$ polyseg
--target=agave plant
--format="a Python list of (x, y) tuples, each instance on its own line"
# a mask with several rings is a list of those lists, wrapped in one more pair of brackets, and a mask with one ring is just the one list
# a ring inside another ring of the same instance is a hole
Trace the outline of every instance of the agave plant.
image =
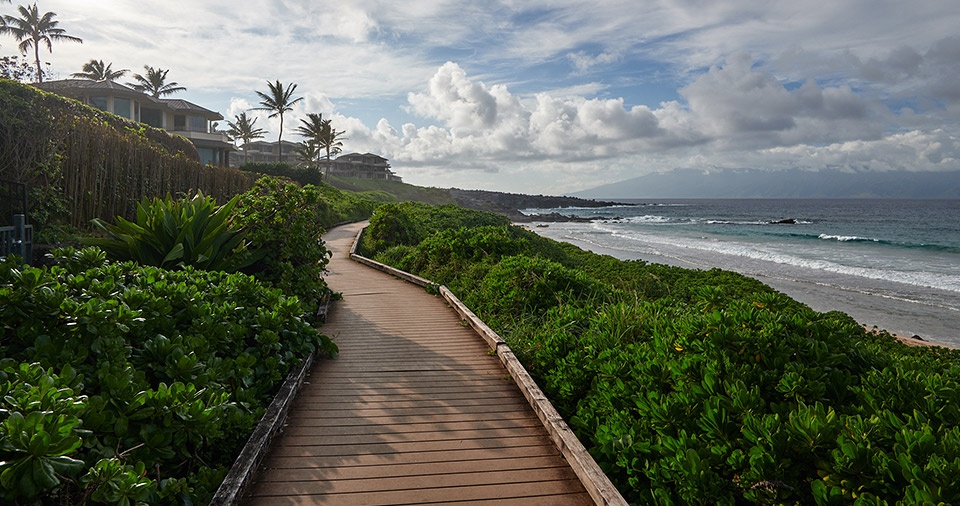
[(232, 212), (238, 201), (238, 196), (218, 207), (214, 199), (199, 192), (193, 198), (175, 200), (169, 195), (164, 199), (155, 198), (151, 201), (146, 199), (138, 205), (135, 223), (120, 217), (111, 225), (99, 219), (93, 219), (93, 224), (105, 232), (108, 236), (88, 240), (88, 244), (99, 247), (116, 260), (132, 260), (142, 265), (150, 265), (165, 268), (179, 268), (191, 266), (201, 269), (235, 272), (257, 261), (265, 252), (250, 249), (243, 230), (232, 226)]

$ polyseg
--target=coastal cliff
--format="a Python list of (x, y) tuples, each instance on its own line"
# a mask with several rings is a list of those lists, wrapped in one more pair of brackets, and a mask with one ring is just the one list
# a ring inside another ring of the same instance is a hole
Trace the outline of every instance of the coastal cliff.
[[(456, 204), (462, 207), (477, 210), (487, 211), (505, 215), (515, 222), (526, 222), (533, 221), (532, 217), (519, 213), (521, 209), (536, 208), (586, 207), (604, 207), (614, 205), (628, 205), (622, 203), (563, 196), (528, 195), (479, 190), (463, 190), (454, 188), (449, 190), (450, 195)], [(569, 221), (577, 218), (565, 216), (560, 213), (556, 213), (549, 215), (540, 215), (536, 217), (536, 221)]]

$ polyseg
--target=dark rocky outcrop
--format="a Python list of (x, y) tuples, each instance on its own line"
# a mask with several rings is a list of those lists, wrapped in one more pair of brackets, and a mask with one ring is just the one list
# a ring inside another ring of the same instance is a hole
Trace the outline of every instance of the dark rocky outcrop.
[(532, 208), (595, 207), (604, 207), (616, 205), (632, 205), (618, 202), (602, 201), (565, 196), (528, 195), (479, 190), (449, 189), (450, 194), (457, 205), (466, 208), (494, 212), (508, 216), (512, 220), (516, 222), (547, 221), (591, 221), (587, 219), (555, 213), (533, 217), (522, 214), (518, 210)]

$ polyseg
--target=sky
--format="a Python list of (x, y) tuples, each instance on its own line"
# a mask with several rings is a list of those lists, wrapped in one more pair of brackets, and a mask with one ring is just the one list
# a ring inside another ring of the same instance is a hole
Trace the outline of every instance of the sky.
[[(254, 109), (269, 80), (297, 84), (295, 95), (305, 99), (284, 116), (283, 139), (297, 142), (296, 127), (308, 113), (320, 113), (345, 133), (344, 152), (373, 152), (389, 159), (394, 171), (410, 184), (541, 194), (568, 193), (651, 173), (686, 168), (719, 171), (744, 168), (867, 171), (960, 171), (960, 2), (953, 0), (595, 0), (588, 2), (569, 0), (342, 0), (334, 2), (299, 0), (86, 0), (36, 0), (41, 12), (52, 11), (68, 34), (82, 38), (84, 43), (54, 42), (53, 52), (42, 54), (53, 78), (68, 78), (92, 58), (141, 74), (145, 65), (169, 70), (168, 79), (188, 89), (175, 95), (222, 114), (228, 120), (245, 111), (276, 140), (279, 122)], [(0, 55), (17, 54), (16, 42), (0, 35)], [(14, 4), (0, 4), (0, 13), (15, 14)]]

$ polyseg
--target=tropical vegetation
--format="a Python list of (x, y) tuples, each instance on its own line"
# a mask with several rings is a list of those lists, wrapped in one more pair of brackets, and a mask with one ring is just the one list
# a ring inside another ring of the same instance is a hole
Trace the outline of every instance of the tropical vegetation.
[(195, 146), (184, 138), (172, 135), (166, 131), (130, 121), (69, 99), (12, 81), (0, 80), (0, 151), (7, 156), (0, 157), (0, 179), (25, 183), (30, 189), (30, 220), (41, 234), (54, 233), (58, 224), (84, 228), (95, 218), (110, 220), (119, 215), (129, 220), (135, 217), (137, 206), (143, 199), (166, 195), (190, 194), (200, 189), (213, 198), (224, 201), (249, 189), (255, 179), (248, 174), (232, 168), (201, 165)]
[(298, 84), (290, 84), (285, 87), (278, 79), (276, 82), (267, 82), (268, 88), (267, 92), (256, 91), (257, 95), (261, 98), (260, 107), (254, 108), (257, 110), (264, 110), (269, 112), (268, 118), (279, 117), (278, 150), (279, 162), (283, 162), (282, 144), (283, 124), (284, 113), (292, 110), (293, 106), (303, 100), (303, 97), (292, 97)]
[(320, 237), (326, 226), (368, 217), (377, 204), (327, 186), (299, 186), (288, 181), (262, 177), (252, 189), (219, 206), (201, 193), (191, 198), (146, 200), (139, 205), (136, 222), (99, 223), (109, 235), (88, 241), (100, 248), (54, 250), (54, 267), (26, 267), (13, 257), (0, 262), (0, 412), (0, 502), (31, 504), (74, 504), (88, 502), (116, 504), (189, 504), (208, 503), (288, 371), (312, 352), (333, 356), (337, 347), (310, 325), (320, 301), (331, 294), (322, 277), (329, 255)]
[(144, 74), (133, 74), (134, 82), (129, 85), (135, 89), (156, 98), (186, 90), (187, 89), (176, 82), (168, 82), (166, 80), (169, 69), (166, 70), (146, 65)]
[(102, 60), (91, 59), (82, 66), (82, 72), (71, 74), (72, 77), (100, 82), (107, 81), (114, 81), (129, 72), (129, 69), (112, 70), (112, 63), (106, 63)]
[(254, 126), (258, 118), (249, 118), (244, 111), (239, 114), (235, 116), (235, 122), (227, 122), (228, 126), (227, 134), (231, 140), (241, 142), (241, 149), (244, 154), (243, 163), (247, 163), (246, 156), (246, 144), (256, 139), (263, 138), (265, 133), (264, 129)]
[(0, 411), (0, 502), (7, 504), (195, 504), (208, 502), (289, 370), (312, 351), (333, 355), (337, 347), (300, 317), (303, 310), (299, 301), (246, 275), (186, 268), (175, 270), (109, 261), (101, 250), (62, 250), (54, 254), (58, 265), (48, 268), (25, 267), (11, 257), (0, 262)]
[(13, 35), (19, 43), (18, 47), (25, 56), (32, 49), (35, 61), (37, 82), (42, 82), (44, 74), (41, 64), (40, 55), (40, 49), (41, 45), (45, 46), (51, 54), (53, 41), (59, 42), (64, 41), (82, 43), (82, 39), (67, 34), (65, 29), (59, 27), (59, 21), (55, 20), (56, 13), (48, 12), (41, 14), (36, 3), (31, 6), (18, 6), (19, 17), (8, 15), (2, 15), (3, 22), (0, 26), (0, 33)]
[(301, 125), (297, 128), (297, 132), (307, 140), (298, 153), (308, 164), (314, 167), (318, 167), (323, 143), (324, 130), (330, 120), (324, 120), (321, 113), (308, 113), (306, 119), (301, 119)]
[(234, 197), (224, 205), (218, 207), (214, 199), (199, 192), (192, 198), (177, 200), (168, 195), (165, 199), (155, 198), (151, 201), (145, 200), (138, 205), (136, 221), (132, 222), (118, 216), (112, 225), (100, 219), (93, 219), (94, 224), (107, 235), (88, 239), (87, 243), (101, 248), (113, 259), (122, 261), (131, 260), (141, 265), (147, 265), (170, 269), (191, 266), (201, 269), (236, 272), (258, 260), (258, 253), (248, 248), (248, 243), (244, 241), (244, 231), (233, 223), (233, 210), (240, 196)]
[(867, 330), (841, 312), (820, 313), (752, 279), (731, 272), (690, 270), (636, 261), (621, 261), (552, 241), (488, 215), (453, 207), (407, 203), (383, 205), (374, 215), (363, 239), (363, 251), (381, 261), (446, 285), (476, 313), (501, 334), (621, 492), (633, 504), (960, 504), (960, 351), (934, 347), (906, 347), (887, 333)]

